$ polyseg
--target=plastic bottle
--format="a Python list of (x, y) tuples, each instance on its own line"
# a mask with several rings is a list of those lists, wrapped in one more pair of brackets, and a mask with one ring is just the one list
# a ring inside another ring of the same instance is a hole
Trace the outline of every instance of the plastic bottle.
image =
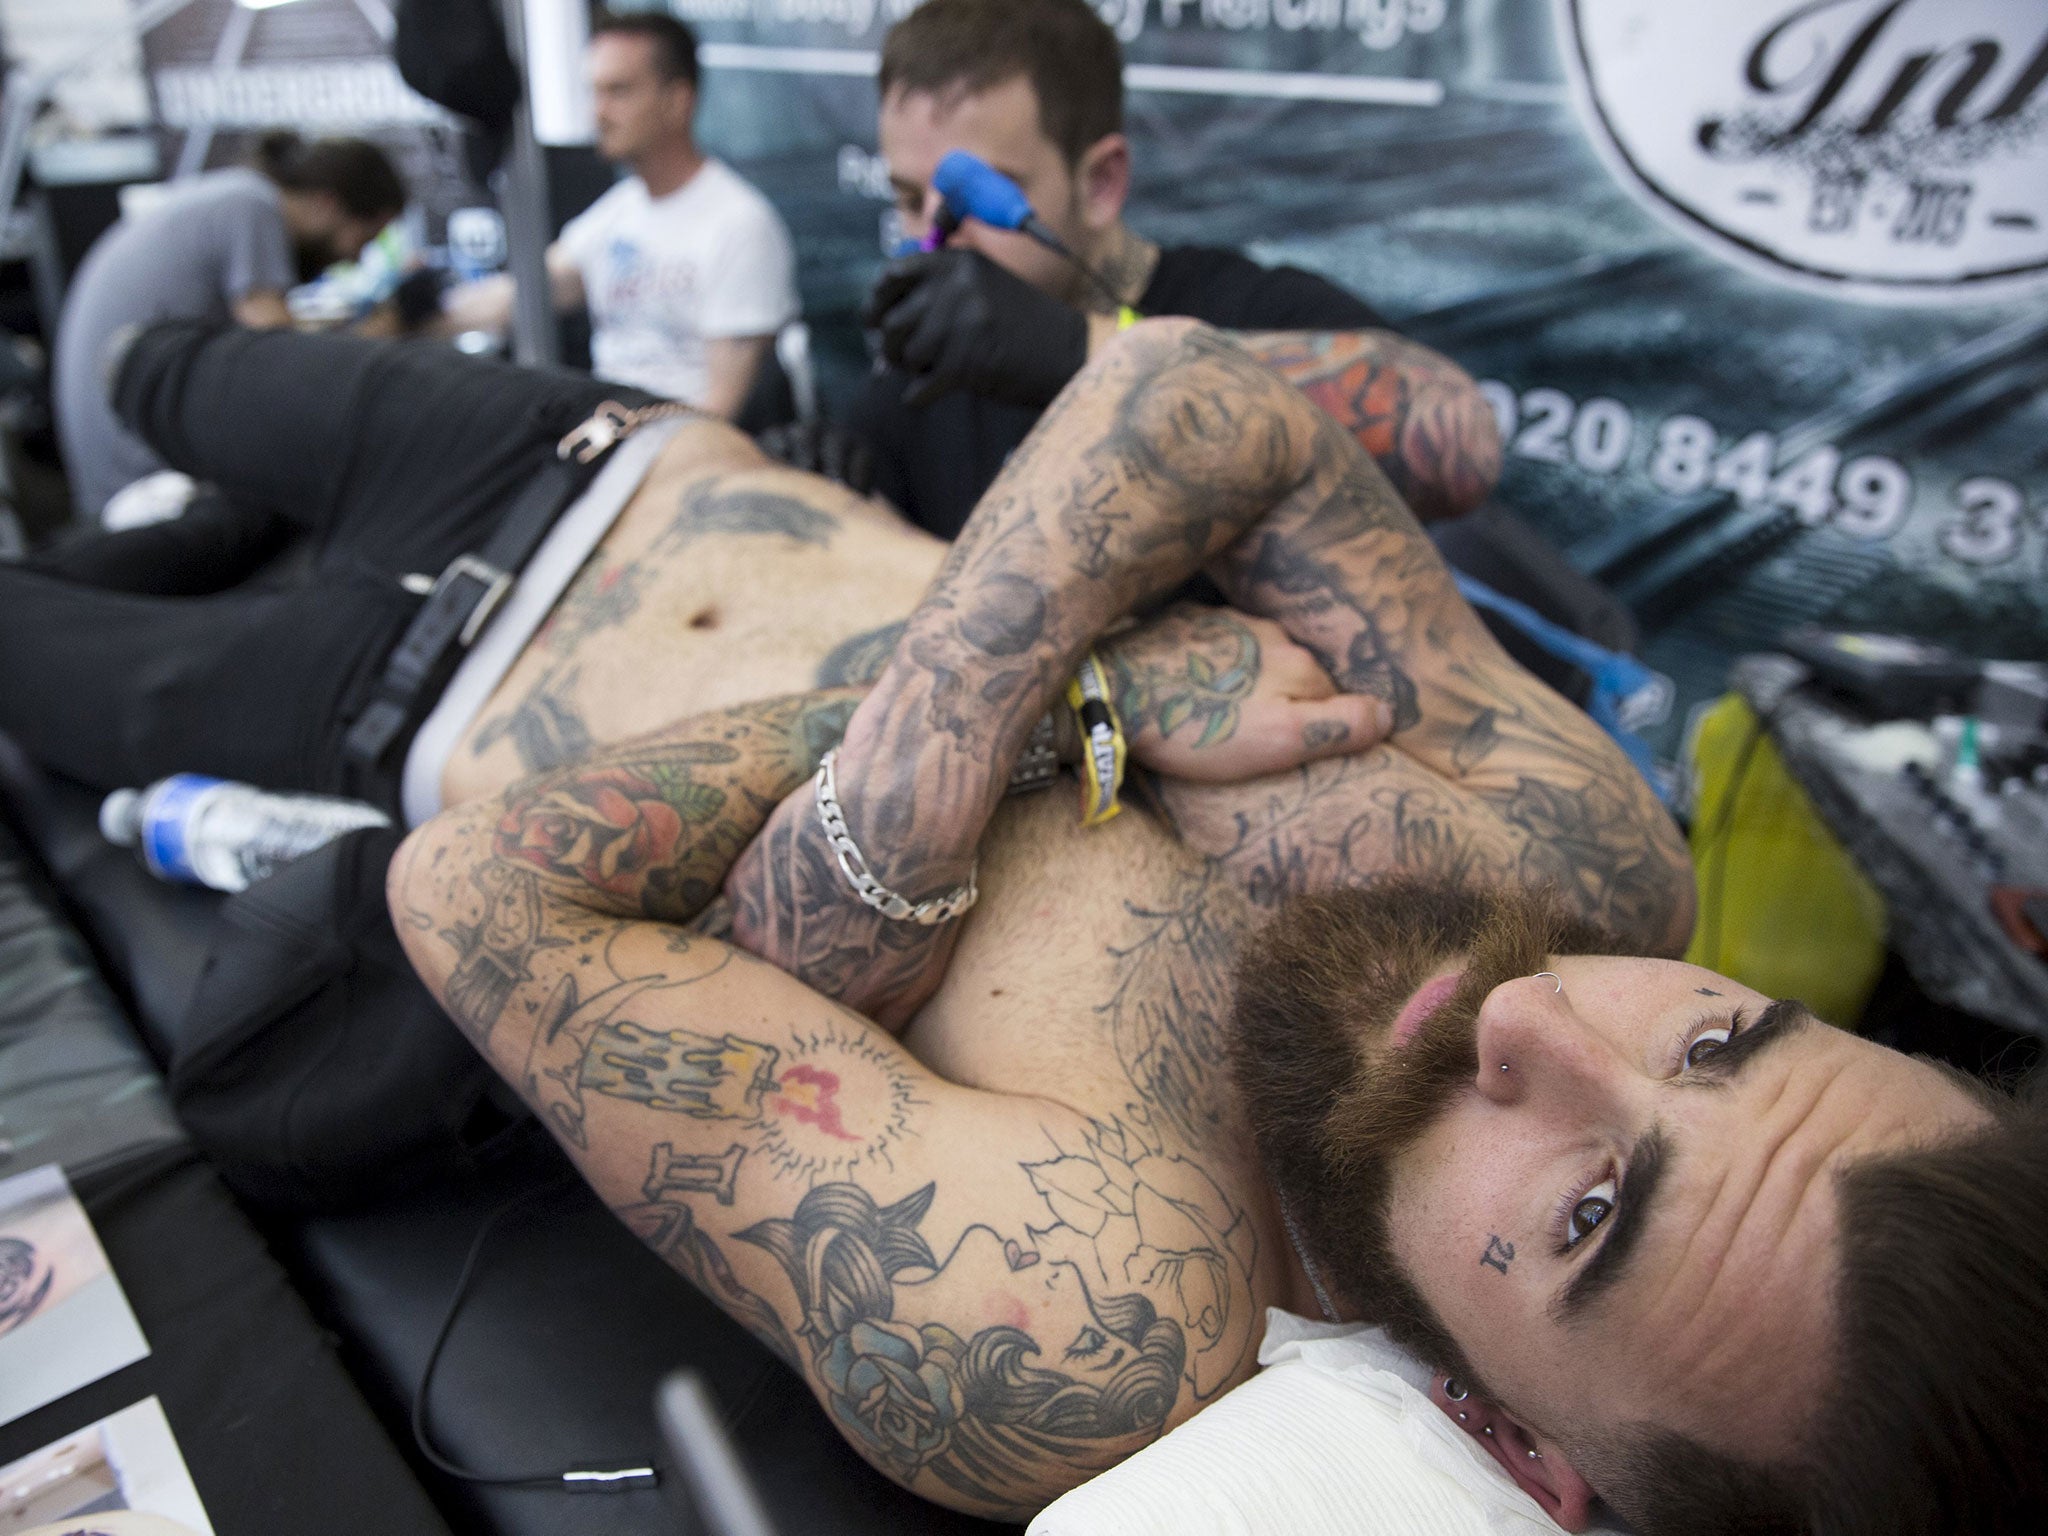
[(323, 796), (273, 794), (245, 784), (183, 772), (161, 780), (143, 790), (117, 789), (102, 804), (99, 819), (102, 834), (115, 846), (137, 847), (146, 866), (160, 878), (233, 892), (242, 890), (298, 857), (357, 828), (391, 825), (388, 815), (365, 803)]

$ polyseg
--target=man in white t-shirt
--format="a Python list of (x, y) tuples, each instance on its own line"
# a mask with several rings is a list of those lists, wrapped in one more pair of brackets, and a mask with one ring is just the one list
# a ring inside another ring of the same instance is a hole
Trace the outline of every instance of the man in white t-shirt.
[[(599, 154), (631, 172), (567, 226), (546, 255), (552, 291), (559, 308), (587, 307), (592, 321), (593, 372), (729, 418), (742, 407), (778, 330), (798, 316), (793, 249), (786, 227), (767, 199), (726, 165), (701, 153), (692, 135), (699, 80), (694, 33), (668, 14), (638, 13), (595, 20), (586, 65), (592, 82)], [(455, 290), (444, 304), (446, 328), (503, 330), (511, 314), (512, 280), (499, 276)]]

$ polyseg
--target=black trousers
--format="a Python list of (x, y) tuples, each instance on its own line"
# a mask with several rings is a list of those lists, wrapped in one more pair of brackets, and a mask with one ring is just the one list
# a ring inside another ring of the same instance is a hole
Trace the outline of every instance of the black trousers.
[[(527, 369), (465, 357), (442, 345), (171, 324), (144, 332), (125, 357), (114, 390), (118, 414), (170, 464), (215, 489), (177, 522), (87, 538), (21, 566), (0, 565), (0, 726), (42, 765), (97, 788), (139, 785), (175, 771), (201, 771), (277, 789), (355, 795), (396, 811), (400, 749), (374, 770), (346, 761), (341, 742), (421, 599), (399, 584), (407, 573), (437, 574), (457, 556), (480, 548), (521, 487), (550, 458), (559, 439), (607, 398), (638, 405), (651, 397), (578, 374)], [(246, 578), (294, 538), (311, 542), (299, 577), (283, 585)]]

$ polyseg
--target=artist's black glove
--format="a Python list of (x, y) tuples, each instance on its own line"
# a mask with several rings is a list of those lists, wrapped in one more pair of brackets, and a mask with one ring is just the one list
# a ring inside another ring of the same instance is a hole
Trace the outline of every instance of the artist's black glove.
[(874, 488), (874, 460), (867, 440), (842, 426), (820, 420), (771, 426), (756, 435), (756, 443), (768, 456), (791, 467), (817, 474), (842, 484), (864, 497)]
[(894, 261), (884, 271), (862, 312), (864, 325), (879, 331), (887, 360), (914, 377), (905, 402), (920, 406), (952, 388), (1014, 404), (1042, 409), (1087, 361), (1088, 328), (1085, 315), (1020, 279), (976, 251), (947, 249), (914, 254)]

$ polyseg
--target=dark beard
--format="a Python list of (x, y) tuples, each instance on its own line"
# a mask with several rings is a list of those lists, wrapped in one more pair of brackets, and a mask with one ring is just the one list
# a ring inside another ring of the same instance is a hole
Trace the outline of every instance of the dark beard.
[[(1480, 1006), (1495, 986), (1543, 970), (1555, 954), (1620, 952), (1616, 942), (1572, 917), (1551, 897), (1404, 880), (1295, 900), (1241, 953), (1231, 1043), (1233, 1072), (1263, 1160), (1326, 1284), (1333, 1285), (1355, 1315), (1380, 1324), (1432, 1365), (1469, 1374), (1460, 1352), (1394, 1258), (1388, 1228), (1391, 1173), (1395, 1159), (1417, 1140), (1477, 1071), (1476, 1025)], [(1391, 1024), (1413, 993), (1434, 971), (1455, 960), (1466, 966), (1455, 990), (1398, 1050), (1391, 1045)]]

